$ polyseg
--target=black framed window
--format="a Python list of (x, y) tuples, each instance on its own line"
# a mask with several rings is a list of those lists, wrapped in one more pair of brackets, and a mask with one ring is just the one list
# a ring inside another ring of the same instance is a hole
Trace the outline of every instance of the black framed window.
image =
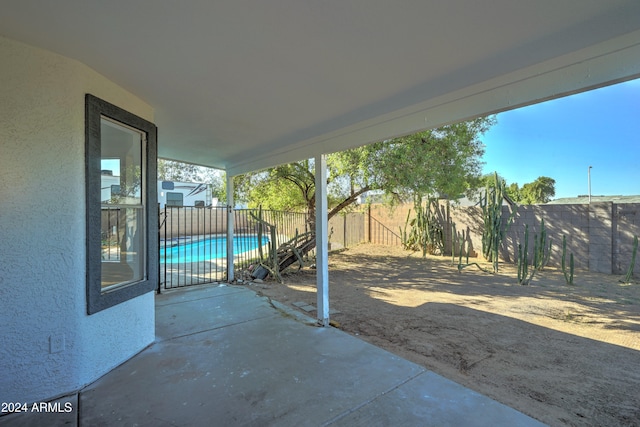
[(85, 102), (86, 162), (87, 265), (87, 313), (92, 314), (155, 289), (157, 282), (157, 267), (158, 227), (156, 186), (157, 142), (157, 131), (154, 124), (92, 95), (87, 94)]

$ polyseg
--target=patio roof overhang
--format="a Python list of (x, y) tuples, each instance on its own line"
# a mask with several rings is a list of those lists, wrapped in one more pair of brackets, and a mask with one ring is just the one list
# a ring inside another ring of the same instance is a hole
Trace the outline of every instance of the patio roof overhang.
[(12, 0), (3, 2), (0, 24), (1, 35), (77, 59), (148, 102), (155, 108), (160, 157), (225, 169), (232, 175), (310, 157), (516, 107), (640, 76), (640, 3), (636, 0), (569, 0), (561, 2), (533, 2), (529, 0), (498, 0), (488, 3), (465, 0), (401, 1), (375, 1), (365, 0), (306, 2), (289, 0), (160, 2), (153, 0), (94, 2), (71, 0), (44, 2), (36, 0)]

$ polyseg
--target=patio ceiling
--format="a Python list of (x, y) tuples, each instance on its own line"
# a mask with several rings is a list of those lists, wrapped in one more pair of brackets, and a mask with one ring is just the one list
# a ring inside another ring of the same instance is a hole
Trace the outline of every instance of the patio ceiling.
[(154, 106), (159, 133), (159, 156), (228, 170), (231, 175), (359, 145), (640, 76), (640, 3), (636, 0), (495, 0), (488, 2), (465, 0), (334, 0), (310, 1), (290, 0), (168, 1), (4, 0), (0, 17), (0, 34), (81, 61)]

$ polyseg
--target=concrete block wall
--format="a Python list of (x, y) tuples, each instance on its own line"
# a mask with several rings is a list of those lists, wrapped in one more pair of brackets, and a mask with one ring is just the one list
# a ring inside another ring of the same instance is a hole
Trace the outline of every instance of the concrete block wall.
[(401, 227), (404, 227), (408, 213), (413, 211), (413, 205), (409, 204), (405, 204), (390, 208), (384, 205), (371, 205), (370, 211), (370, 215), (379, 221), (395, 233), (398, 234)]
[[(626, 274), (630, 265), (634, 236), (640, 236), (640, 203), (634, 204), (617, 204), (613, 205), (612, 225), (612, 266), (614, 274)], [(634, 267), (634, 274), (640, 277), (640, 267)], [(640, 265), (640, 257), (636, 262)]]
[[(529, 230), (529, 253), (532, 258), (535, 235), (540, 232), (541, 224), (543, 218), (548, 237), (552, 242), (552, 254), (548, 265), (557, 267), (561, 266), (563, 236), (566, 236), (567, 248), (567, 257), (573, 252), (575, 268), (609, 274), (625, 274), (630, 265), (634, 236), (640, 235), (640, 204), (617, 204), (610, 202), (601, 203), (554, 205), (519, 205), (513, 221), (506, 234), (501, 250), (501, 258), (507, 262), (517, 262), (518, 243), (524, 243), (525, 225)], [(446, 239), (445, 247), (447, 251), (451, 251), (451, 224), (455, 223), (459, 237), (464, 230), (465, 238), (469, 245), (471, 256), (482, 256), (482, 237), (483, 221), (481, 209), (476, 206), (451, 206), (444, 228)], [(388, 227), (397, 230), (400, 223), (403, 227), (408, 213), (412, 208), (410, 204), (390, 210), (382, 206), (377, 206), (371, 210), (371, 214)], [(503, 208), (503, 223), (506, 224), (511, 214), (511, 208), (505, 204)], [(640, 267), (635, 269), (635, 276), (640, 275)], [(447, 209), (441, 206), (442, 212)]]
[[(408, 213), (413, 211), (413, 206), (409, 204), (405, 204), (397, 206), (391, 208), (384, 205), (376, 204), (365, 207), (364, 214), (364, 241), (376, 244), (401, 244), (400, 239), (395, 236), (401, 235), (400, 231), (405, 225)], [(382, 228), (386, 226), (386, 230)]]
[[(560, 266), (562, 254), (562, 238), (566, 235), (567, 247), (567, 256), (573, 252), (575, 267), (605, 274), (624, 274), (628, 269), (631, 259), (633, 236), (640, 234), (640, 204), (616, 204), (609, 202), (601, 203), (557, 205), (542, 205), (520, 206), (505, 240), (502, 255), (505, 260), (515, 262), (518, 242), (523, 242), (525, 224), (529, 225), (529, 253), (533, 250), (533, 236), (540, 231), (540, 222), (544, 218), (548, 237), (554, 243), (549, 265)], [(504, 208), (503, 215), (506, 221), (508, 214)]]
[(613, 203), (594, 203), (589, 206), (589, 267), (590, 271), (605, 273), (612, 273), (612, 249)]
[[(528, 251), (531, 258), (534, 247), (534, 238), (541, 230), (541, 225), (543, 218), (548, 240), (552, 242), (552, 254), (548, 265), (555, 266), (561, 266), (563, 236), (566, 236), (567, 248), (567, 257), (573, 252), (575, 268), (589, 268), (590, 241), (589, 212), (588, 205), (525, 205), (518, 207), (517, 212), (504, 240), (501, 256), (506, 262), (517, 262), (517, 256), (518, 244), (524, 244), (525, 226), (529, 228), (529, 246)], [(503, 211), (503, 222), (506, 223), (510, 213), (505, 207)]]
[[(454, 206), (449, 208), (449, 219), (445, 230), (445, 247), (447, 251), (451, 250), (452, 223), (456, 226), (457, 239), (464, 237), (465, 243), (463, 251), (466, 256), (467, 249), (470, 256), (475, 257), (482, 256), (482, 240), (483, 226), (482, 211), (480, 207), (474, 206), (456, 207)], [(460, 241), (456, 239), (456, 255), (459, 251)]]

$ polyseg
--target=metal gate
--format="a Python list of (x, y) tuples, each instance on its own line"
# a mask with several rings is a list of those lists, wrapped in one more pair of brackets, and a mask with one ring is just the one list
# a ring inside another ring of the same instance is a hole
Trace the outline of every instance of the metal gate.
[[(160, 228), (159, 279), (158, 290), (176, 288), (207, 283), (224, 282), (227, 277), (227, 244), (226, 240), (227, 224), (227, 207), (188, 207), (166, 206), (160, 210)], [(268, 243), (267, 236), (258, 241), (258, 222), (255, 218), (259, 210), (241, 209), (234, 211), (234, 270), (241, 270), (258, 261), (258, 246), (263, 246)], [(307, 215), (302, 213), (262, 210), (261, 215), (264, 220), (276, 226), (278, 243), (286, 241), (294, 237), (297, 231), (302, 234), (308, 228)]]

